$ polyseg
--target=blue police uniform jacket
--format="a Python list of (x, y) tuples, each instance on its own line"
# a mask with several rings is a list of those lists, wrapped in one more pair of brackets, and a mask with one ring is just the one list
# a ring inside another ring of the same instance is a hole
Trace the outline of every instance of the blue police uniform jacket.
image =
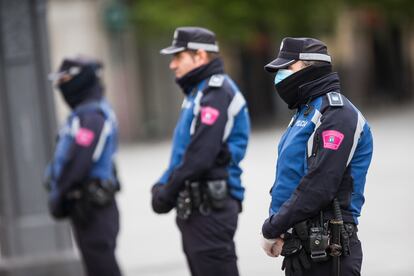
[[(250, 122), (245, 99), (236, 85), (225, 73), (208, 76), (190, 89), (191, 93), (186, 94), (174, 133), (172, 151), (169, 166), (159, 180), (159, 184), (167, 184), (169, 197), (174, 199), (186, 180), (204, 180), (227, 179), (231, 196), (241, 202), (244, 197), (244, 188), (241, 181), (242, 170), (239, 164), (245, 155), (250, 131)], [(227, 155), (229, 155), (229, 162), (225, 161)], [(219, 62), (213, 62), (212, 66)]]
[(50, 181), (51, 194), (50, 194), (51, 200), (62, 201), (66, 193), (74, 189), (78, 188), (86, 181), (92, 179), (109, 180), (113, 183), (117, 183), (116, 177), (114, 173), (114, 168), (113, 157), (117, 149), (117, 123), (115, 115), (107, 101), (103, 99), (99, 101), (91, 101), (77, 106), (69, 116), (59, 133), (58, 140), (52, 161), (48, 166), (46, 172), (46, 176)]
[(371, 131), (367, 122), (358, 109), (345, 97), (339, 93), (339, 78), (335, 72), (310, 85), (310, 90), (323, 86), (327, 83), (335, 89), (314, 98), (307, 104), (300, 105), (282, 137), (278, 146), (278, 158), (276, 166), (276, 177), (271, 192), (270, 217), (266, 221), (263, 227), (263, 233), (266, 238), (277, 238), (296, 223), (317, 216), (320, 210), (324, 211), (325, 217), (332, 218), (332, 202), (335, 197), (339, 199), (344, 221), (357, 224), (364, 201), (364, 190), (367, 172), (371, 161), (373, 146)]

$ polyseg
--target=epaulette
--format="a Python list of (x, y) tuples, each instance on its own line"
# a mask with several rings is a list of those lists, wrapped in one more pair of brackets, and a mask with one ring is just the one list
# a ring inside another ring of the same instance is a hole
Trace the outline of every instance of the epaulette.
[(342, 97), (340, 93), (336, 92), (330, 92), (326, 94), (328, 98), (329, 102), (329, 105), (332, 106), (336, 107), (340, 107), (344, 105)]
[(210, 77), (208, 84), (209, 87), (221, 87), (223, 84), (225, 77), (224, 75), (220, 74), (215, 74)]

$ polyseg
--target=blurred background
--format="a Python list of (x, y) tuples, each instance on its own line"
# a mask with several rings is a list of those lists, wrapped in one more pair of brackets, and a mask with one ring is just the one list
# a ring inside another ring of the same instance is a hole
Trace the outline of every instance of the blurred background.
[(276, 55), (282, 38), (286, 36), (315, 36), (326, 42), (336, 69), (342, 77), (343, 90), (356, 104), (375, 108), (384, 104), (400, 104), (413, 99), (414, 37), (414, 3), (409, 0), (381, 0), (363, 1), (351, 0), (281, 1), (259, 0), (222, 0), (188, 1), (177, 0), (161, 1), (145, 0), (127, 1), (57, 0), (48, 2), (47, 22), (48, 26), (52, 69), (56, 69), (63, 56), (81, 53), (99, 57), (104, 60), (106, 66), (105, 77), (108, 95), (115, 106), (120, 121), (123, 141), (132, 141), (165, 137), (170, 135), (175, 123), (182, 97), (173, 80), (173, 76), (168, 69), (169, 58), (158, 54), (161, 48), (171, 43), (174, 30), (177, 26), (199, 25), (214, 30), (217, 34), (227, 70), (240, 86), (247, 99), (254, 126), (285, 119), (286, 109), (274, 92), (272, 76), (264, 73), (263, 66)]
[(241, 275), (280, 275), (281, 260), (270, 259), (259, 249), (259, 234), (270, 200), (268, 193), (274, 179), (277, 142), (289, 120), (291, 113), (273, 90), (273, 76), (264, 72), (263, 66), (277, 55), (281, 39), (287, 36), (317, 37), (327, 43), (335, 69), (341, 75), (342, 91), (366, 116), (373, 128), (375, 148), (374, 158), (368, 178), (366, 192), (367, 201), (361, 221), (360, 233), (365, 250), (363, 275), (414, 275), (414, 265), (410, 260), (414, 255), (409, 249), (414, 243), (409, 230), (413, 226), (410, 201), (414, 188), (411, 180), (414, 127), (414, 2), (410, 0), (316, 0), (312, 1), (252, 0), (203, 1), (163, 0), (0, 0), (0, 275), (80, 275), (79, 255), (73, 245), (68, 225), (52, 221), (47, 214), (46, 193), (42, 186), (43, 169), (52, 153), (56, 129), (69, 112), (47, 78), (48, 73), (56, 69), (64, 57), (82, 54), (101, 59), (105, 65), (103, 78), (107, 96), (114, 107), (120, 123), (121, 145), (118, 160), (123, 189), (119, 196), (122, 229), (119, 238), (118, 257), (126, 275), (188, 275), (181, 249), (179, 234), (174, 225), (174, 214), (156, 216), (151, 211), (149, 189), (161, 174), (169, 159), (170, 140), (183, 98), (168, 67), (169, 58), (159, 54), (160, 49), (170, 44), (175, 27), (196, 25), (208, 28), (216, 32), (227, 72), (236, 80), (247, 100), (252, 120), (253, 132), (244, 167), (244, 181), (247, 189), (244, 213), (240, 217), (240, 225), (236, 237)]

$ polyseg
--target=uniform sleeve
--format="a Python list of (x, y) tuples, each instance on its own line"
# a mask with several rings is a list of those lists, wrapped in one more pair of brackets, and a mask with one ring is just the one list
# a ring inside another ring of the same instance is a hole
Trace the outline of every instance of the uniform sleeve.
[(62, 172), (57, 180), (60, 192), (63, 194), (86, 180), (93, 163), (93, 154), (97, 145), (105, 120), (102, 114), (97, 112), (90, 113), (79, 115), (80, 122), (80, 126), (78, 130), (74, 135), (74, 140), (68, 152), (69, 157), (67, 162), (62, 169)]
[[(167, 168), (159, 179), (157, 183), (161, 184), (165, 184), (167, 183), (170, 176), (176, 166), (179, 165), (180, 161), (182, 158), (183, 153), (181, 152), (183, 151), (181, 147), (177, 147), (173, 146), (171, 152), (169, 163)], [(177, 137), (176, 132), (180, 130), (176, 129), (179, 127), (177, 125), (175, 131), (174, 129), (173, 141), (173, 145), (177, 145), (176, 141)]]
[(281, 207), (278, 212), (270, 216), (265, 222), (262, 229), (263, 235), (267, 238), (274, 238), (278, 237), (285, 232), (295, 224), (306, 219), (316, 216), (320, 210), (328, 207), (336, 196), (344, 174), (354, 141), (354, 135), (356, 130), (357, 120), (356, 114), (348, 109), (335, 107), (328, 107), (321, 119), (321, 125), (316, 129), (314, 137), (314, 145), (317, 149), (308, 161), (308, 173), (304, 176), (296, 189), (292, 195)]
[(208, 88), (205, 92), (200, 104), (200, 111), (197, 118), (195, 130), (181, 162), (173, 171), (168, 182), (165, 186), (165, 196), (171, 200), (175, 199), (185, 180), (198, 179), (213, 166), (215, 161), (221, 150), (224, 131), (228, 116), (227, 111), (229, 100), (227, 95), (222, 88)]

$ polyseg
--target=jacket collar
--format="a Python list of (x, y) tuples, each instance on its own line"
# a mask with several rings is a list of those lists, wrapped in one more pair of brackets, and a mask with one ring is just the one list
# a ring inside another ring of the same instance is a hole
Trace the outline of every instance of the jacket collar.
[(176, 78), (176, 82), (181, 88), (186, 95), (190, 94), (193, 89), (202, 81), (207, 78), (215, 74), (220, 74), (224, 73), (224, 67), (223, 62), (219, 57), (206, 64), (192, 70), (182, 77), (180, 78)]

